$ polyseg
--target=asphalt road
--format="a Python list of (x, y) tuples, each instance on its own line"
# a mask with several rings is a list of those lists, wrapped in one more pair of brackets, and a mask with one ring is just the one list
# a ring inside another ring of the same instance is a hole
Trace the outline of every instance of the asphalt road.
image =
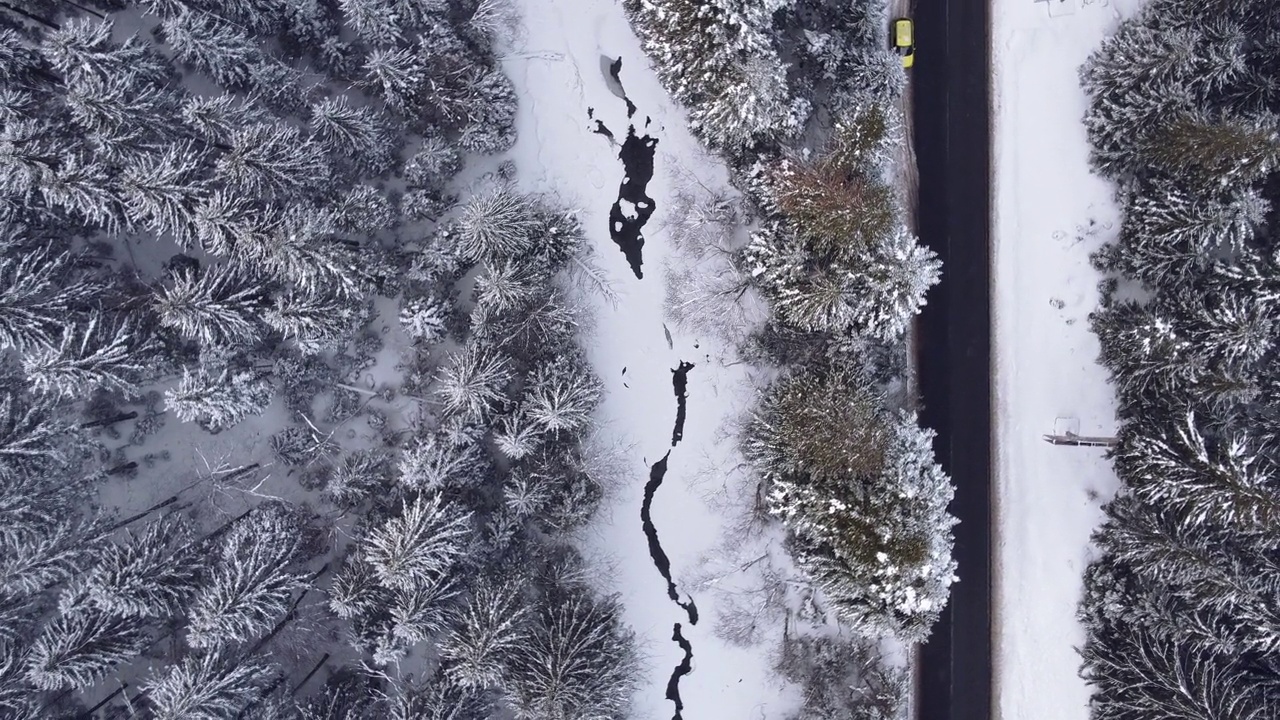
[(953, 586), (950, 603), (929, 641), (920, 649), (917, 717), (923, 720), (992, 720), (991, 509), (992, 470), (990, 253), (989, 0), (913, 0), (917, 50), (912, 86), (912, 117), (919, 182), (917, 217), (919, 238), (944, 260), (942, 281), (931, 290), (917, 326), (918, 387), (922, 401), (921, 420), (937, 431), (938, 459), (957, 484), (951, 511), (961, 520), (955, 531), (959, 582)]

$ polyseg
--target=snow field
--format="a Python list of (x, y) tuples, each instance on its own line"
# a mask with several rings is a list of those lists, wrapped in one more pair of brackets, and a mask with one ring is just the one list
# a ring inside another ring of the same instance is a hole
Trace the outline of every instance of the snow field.
[(1089, 264), (1089, 255), (1115, 234), (1119, 222), (1109, 183), (1091, 174), (1083, 117), (1087, 103), (1076, 70), (1105, 36), (1138, 8), (1137, 0), (1086, 0), (1072, 12), (1027, 0), (995, 0), (993, 36), (994, 268), (995, 398), (997, 461), (995, 491), (995, 663), (997, 719), (1086, 720), (1090, 690), (1077, 675), (1084, 632), (1075, 619), (1092, 530), (1102, 521), (1100, 507), (1119, 486), (1103, 449), (1049, 445), (1041, 436), (1068, 427), (1083, 435), (1111, 435), (1115, 426), (1115, 402), (1087, 316), (1096, 307), (1099, 275)]

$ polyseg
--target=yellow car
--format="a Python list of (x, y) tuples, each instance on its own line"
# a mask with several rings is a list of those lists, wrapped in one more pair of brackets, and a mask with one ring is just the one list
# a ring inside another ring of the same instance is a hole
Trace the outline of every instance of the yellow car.
[(913, 21), (908, 18), (901, 18), (894, 21), (893, 26), (893, 47), (901, 57), (904, 68), (912, 68), (914, 61), (914, 30)]

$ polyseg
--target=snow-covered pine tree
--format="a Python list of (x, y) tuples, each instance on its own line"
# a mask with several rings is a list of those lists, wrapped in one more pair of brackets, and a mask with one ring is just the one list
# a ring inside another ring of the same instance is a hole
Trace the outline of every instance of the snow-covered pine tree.
[(495, 429), (493, 438), (495, 445), (502, 454), (512, 460), (519, 460), (529, 456), (538, 450), (545, 440), (546, 429), (544, 425), (533, 420), (528, 413), (518, 410), (515, 412), (503, 415)]
[(450, 681), (442, 671), (438, 671), (423, 687), (410, 688), (391, 700), (390, 720), (474, 720), (491, 717), (495, 709), (488, 696), (467, 690)]
[(113, 617), (166, 618), (174, 615), (194, 590), (204, 569), (205, 561), (192, 546), (193, 534), (185, 522), (176, 516), (168, 516), (149, 524), (139, 535), (129, 535), (103, 548), (84, 580), (83, 591), (92, 605)]
[(358, 310), (348, 298), (336, 294), (314, 295), (290, 289), (277, 295), (273, 305), (263, 313), (263, 320), (284, 338), (293, 342), (300, 351), (306, 354), (314, 354), (339, 348), (348, 338), (358, 317)]
[(589, 425), (592, 415), (598, 404), (603, 391), (603, 384), (588, 368), (584, 358), (568, 353), (536, 367), (526, 380), (527, 395), (522, 405), (522, 409), (532, 421), (552, 435), (562, 433), (574, 435)]
[(473, 260), (501, 260), (519, 257), (532, 249), (537, 238), (535, 234), (541, 225), (529, 200), (511, 188), (499, 186), (472, 197), (465, 203), (457, 219), (458, 253), (464, 257)]
[(1151, 137), (1144, 151), (1150, 166), (1175, 176), (1217, 188), (1225, 188), (1258, 182), (1274, 172), (1280, 162), (1280, 118), (1273, 116), (1207, 117), (1204, 113), (1189, 113), (1167, 122)]
[(440, 190), (463, 169), (463, 158), (454, 146), (439, 136), (431, 136), (424, 139), (421, 146), (406, 163), (404, 173), (406, 182), (415, 187)]
[(62, 614), (47, 624), (39, 637), (35, 639), (29, 654), (27, 678), (35, 686), (43, 690), (90, 687), (107, 675), (119, 664), (137, 655), (146, 642), (145, 624), (140, 618), (116, 616), (82, 609), (78, 612)]
[(450, 314), (450, 305), (446, 299), (430, 295), (411, 295), (407, 293), (400, 299), (399, 321), (406, 334), (415, 341), (429, 345), (437, 342), (445, 336), (446, 324)]
[(524, 642), (525, 622), (529, 614), (528, 604), (523, 595), (522, 583), (518, 580), (493, 578), (485, 578), (475, 586), (467, 603), (453, 614), (448, 635), (441, 645), (441, 652), (446, 661), (443, 672), (459, 687), (479, 690), (501, 686), (505, 667), (510, 661), (513, 650)]
[(262, 335), (261, 313), (266, 301), (261, 279), (239, 266), (217, 263), (199, 269), (182, 265), (167, 277), (168, 282), (156, 290), (154, 304), (161, 325), (175, 330), (185, 339), (195, 341), (206, 347), (236, 348), (253, 345)]
[(242, 88), (248, 83), (251, 66), (264, 61), (263, 54), (257, 43), (239, 28), (202, 9), (177, 13), (164, 18), (160, 25), (161, 37), (172, 49), (178, 60), (209, 76), (221, 86), (232, 89)]
[(267, 123), (270, 119), (267, 113), (259, 106), (228, 92), (203, 96), (191, 96), (183, 99), (180, 114), (182, 121), (202, 138), (213, 144), (225, 144), (229, 142), (235, 129), (246, 126)]
[(390, 462), (386, 453), (373, 450), (356, 450), (346, 455), (338, 462), (333, 467), (323, 491), (323, 496), (340, 508), (349, 509), (355, 508), (387, 487), (391, 471)]
[(204, 175), (207, 163), (206, 156), (187, 142), (168, 144), (161, 153), (137, 154), (126, 162), (117, 180), (127, 219), (132, 226), (145, 227), (158, 235), (170, 235), (181, 247), (188, 248), (196, 243), (195, 210), (208, 192)]
[(471, 344), (463, 351), (454, 355), (449, 364), (440, 371), (437, 390), (447, 413), (459, 415), (465, 419), (482, 420), (497, 405), (505, 399), (505, 391), (512, 377), (509, 361), (502, 354)]
[(379, 582), (390, 589), (409, 589), (428, 584), (434, 579), (447, 574), (464, 549), (464, 544), (470, 533), (471, 514), (454, 507), (435, 492), (424, 492), (402, 502), (400, 514), (371, 529), (361, 541), (363, 559), (371, 566)]
[(47, 246), (24, 249), (18, 246), (0, 254), (0, 347), (12, 348), (22, 352), (32, 347), (53, 345), (67, 322), (93, 304), (103, 290), (103, 283), (77, 273), (73, 256), (65, 251), (60, 253)]
[(448, 613), (451, 603), (461, 592), (457, 579), (447, 573), (431, 577), (428, 581), (408, 587), (399, 587), (392, 591), (392, 602), (389, 608), (392, 635), (406, 646), (424, 642), (439, 635), (448, 626)]
[(631, 634), (621, 622), (621, 609), (614, 599), (593, 597), (586, 588), (566, 588), (547, 597), (535, 612), (530, 632), (512, 650), (505, 684), (517, 717), (523, 720), (538, 720), (549, 717), (580, 718), (606, 718), (618, 716), (630, 707), (636, 683), (634, 672), (636, 662)]
[(226, 182), (231, 190), (254, 197), (293, 196), (313, 188), (323, 187), (332, 172), (323, 146), (313, 138), (306, 136), (296, 127), (281, 122), (252, 124), (234, 129), (230, 139), (230, 150), (220, 156), (217, 161), (218, 179)]
[(165, 58), (133, 34), (118, 44), (114, 39), (114, 22), (89, 18), (78, 18), (62, 24), (58, 29), (44, 34), (39, 52), (55, 71), (67, 77), (79, 73), (93, 73), (102, 78), (119, 77), (136, 77), (142, 82), (163, 86), (173, 78), (173, 69)]
[(841, 615), (867, 636), (917, 641), (925, 638), (945, 603), (955, 568), (951, 555), (953, 518), (945, 512), (953, 491), (948, 478), (932, 460), (932, 432), (918, 427), (913, 414), (888, 415), (866, 383), (844, 369), (822, 370), (810, 368), (772, 388), (750, 430), (743, 449), (768, 473), (771, 485), (768, 501), (771, 512), (781, 517), (795, 539), (799, 561)]
[(138, 393), (141, 382), (153, 367), (156, 345), (146, 328), (132, 318), (116, 321), (94, 311), (84, 322), (64, 328), (61, 339), (53, 346), (33, 348), (22, 357), (22, 365), (34, 391), (64, 397), (85, 397), (97, 387), (133, 396)]
[(417, 54), (413, 50), (403, 47), (379, 47), (369, 53), (364, 63), (365, 86), (384, 101), (392, 110), (405, 115), (415, 112), (421, 105), (419, 94), (426, 80), (426, 70)]
[(318, 101), (311, 106), (309, 123), (313, 134), (331, 154), (353, 160), (364, 170), (374, 175), (379, 175), (386, 171), (393, 162), (394, 148), (390, 121), (373, 107), (352, 105), (346, 94)]
[(270, 684), (274, 669), (260, 658), (252, 657), (244, 658), (226, 649), (205, 653), (189, 654), (173, 665), (153, 672), (143, 686), (149, 712), (158, 720), (224, 720), (229, 717), (235, 717)]
[(489, 464), (482, 454), (481, 448), (474, 443), (460, 444), (451, 442), (438, 433), (427, 436), (417, 444), (405, 450), (398, 464), (397, 480), (402, 485), (410, 489), (439, 492), (477, 485), (489, 473)]
[(223, 538), (218, 559), (192, 599), (187, 612), (187, 642), (193, 647), (211, 651), (227, 646), (251, 641), (269, 630), (287, 610), (294, 591), (305, 586), (303, 573), (297, 572), (297, 565), (301, 558), (304, 531), (295, 515), (283, 506), (270, 505), (261, 507), (235, 524)]
[(273, 395), (269, 378), (260, 372), (248, 369), (217, 368), (201, 365), (194, 373), (185, 367), (178, 385), (165, 391), (165, 409), (173, 412), (182, 422), (196, 422), (211, 432), (220, 432), (253, 415), (261, 415), (271, 403)]

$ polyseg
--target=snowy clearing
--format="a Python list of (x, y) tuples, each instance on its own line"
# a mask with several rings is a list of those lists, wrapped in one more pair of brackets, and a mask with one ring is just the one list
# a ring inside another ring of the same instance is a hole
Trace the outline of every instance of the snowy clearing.
[[(771, 680), (769, 642), (750, 647), (731, 646), (712, 634), (717, 611), (715, 598), (690, 591), (700, 558), (717, 546), (730, 513), (713, 509), (715, 494), (733, 495), (733, 478), (746, 480), (737, 464), (736, 439), (724, 427), (751, 404), (752, 385), (745, 365), (730, 366), (733, 354), (718, 340), (684, 333), (663, 314), (667, 275), (661, 271), (670, 254), (662, 228), (679, 177), (715, 190), (727, 187), (728, 171), (699, 146), (652, 72), (619, 5), (601, 0), (566, 5), (548, 0), (521, 0), (522, 30), (504, 64), (519, 91), (519, 140), (513, 154), (523, 189), (549, 194), (576, 210), (619, 299), (615, 306), (599, 298), (593, 300), (594, 327), (583, 332), (596, 371), (606, 382), (606, 398), (598, 416), (603, 433), (624, 447), (628, 479), (611, 493), (605, 518), (585, 536), (583, 545), (600, 548), (598, 564), (614, 575), (605, 585), (618, 586), (646, 662), (632, 715), (639, 719), (671, 717), (678, 708), (668, 697), (668, 684), (687, 653), (673, 637), (673, 625), (692, 650), (692, 672), (679, 678), (678, 695), (688, 718), (780, 718), (799, 703), (781, 683)], [(673, 602), (642, 528), (641, 512), (647, 480), (652, 494), (650, 519), (668, 561), (677, 599)], [(653, 173), (646, 187), (630, 187), (647, 178), (635, 176), (622, 139), (642, 144), (652, 153)], [(677, 399), (674, 382), (687, 376), (687, 418), (678, 444)], [(617, 241), (619, 216), (644, 237), (642, 248), (629, 236)], [(622, 98), (608, 73), (619, 56)], [(690, 627), (687, 603), (696, 602), (700, 623)], [(637, 208), (636, 191), (654, 200)], [(665, 477), (655, 466), (669, 453)], [(675, 374), (683, 362), (693, 363), (685, 376)]]
[(1023, 718), (1087, 719), (1089, 690), (1077, 674), (1084, 634), (1075, 617), (1082, 586), (1081, 576), (1090, 556), (1089, 535), (1102, 518), (1099, 508), (1115, 491), (1118, 483), (1102, 448), (1057, 446), (1044, 442), (1045, 433), (1111, 436), (1115, 427), (1115, 400), (1086, 317), (1096, 306), (1099, 275), (1089, 264), (1089, 255), (1113, 235), (1118, 225), (1111, 185), (1090, 172), (1083, 116), (1087, 102), (1076, 71), (1101, 40), (1138, 7), (1137, 0), (1071, 0), (1048, 2), (997, 0), (993, 14), (995, 211), (994, 232), (997, 460), (996, 477), (996, 567), (995, 648), (997, 716), (1011, 720)]

